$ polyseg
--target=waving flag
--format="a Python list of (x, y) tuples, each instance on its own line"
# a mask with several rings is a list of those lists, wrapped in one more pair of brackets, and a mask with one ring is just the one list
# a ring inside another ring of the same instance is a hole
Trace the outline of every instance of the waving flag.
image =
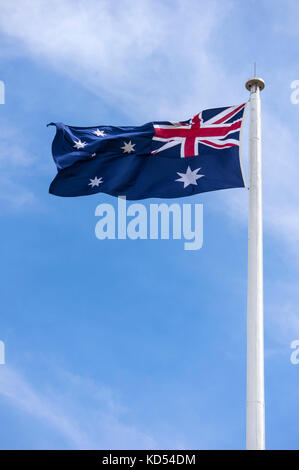
[(228, 188), (241, 187), (245, 186), (241, 168), (239, 151), (240, 141), (240, 133), (246, 104), (236, 106), (204, 110), (189, 120), (180, 122), (152, 122), (138, 127), (117, 127), (104, 125), (93, 127), (78, 127), (68, 126), (61, 123), (50, 123), (56, 126), (56, 133), (52, 146), (52, 152), (58, 171), (57, 175), (50, 186), (50, 193), (60, 196), (75, 196), (88, 195), (101, 192), (116, 196), (122, 195), (132, 200), (154, 197), (163, 198), (183, 197), (198, 193)]

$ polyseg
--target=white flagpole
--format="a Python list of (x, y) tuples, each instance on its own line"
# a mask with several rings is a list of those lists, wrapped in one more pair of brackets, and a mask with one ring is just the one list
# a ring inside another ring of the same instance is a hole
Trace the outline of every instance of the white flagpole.
[(252, 78), (246, 82), (246, 87), (250, 92), (250, 176), (249, 199), (248, 242), (248, 283), (247, 306), (247, 407), (246, 430), (246, 450), (265, 450), (265, 415), (264, 392), (264, 344), (263, 321), (263, 238), (262, 215), (262, 180), (261, 157), (261, 117), (260, 92), (264, 87), (264, 81), (260, 78)]

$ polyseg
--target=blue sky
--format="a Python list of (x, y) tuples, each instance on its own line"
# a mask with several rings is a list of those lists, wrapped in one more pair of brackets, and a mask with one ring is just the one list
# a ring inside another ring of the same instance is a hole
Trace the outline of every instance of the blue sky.
[[(0, 336), (6, 347), (6, 364), (0, 366), (0, 449), (166, 448), (237, 449), (245, 447), (247, 228), (247, 190), (237, 189), (199, 195), (183, 201), (204, 204), (204, 245), (200, 251), (184, 251), (182, 240), (99, 240), (94, 236), (96, 206), (102, 202), (117, 203), (112, 197), (100, 194), (87, 198), (60, 198), (48, 195), (48, 187), (56, 172), (51, 153), (53, 130), (45, 125), (53, 120), (79, 126), (100, 125), (137, 125), (154, 120), (185, 120), (205, 108), (239, 104), (249, 99), (244, 83), (252, 73), (254, 60), (267, 85), (262, 94), (263, 124), (265, 328), (266, 446), (271, 449), (298, 449), (298, 397), (299, 367), (290, 363), (290, 343), (299, 337), (298, 291), (299, 241), (297, 144), (299, 105), (290, 104), (291, 82), (298, 79), (298, 33), (299, 7), (297, 1), (138, 1), (110, 2), (106, 1), (36, 0), (12, 2), (0, 0), (0, 78), (5, 84), (5, 104), (0, 106), (0, 158), (1, 262), (2, 266)], [(247, 175), (248, 145), (248, 115), (243, 137), (243, 160)]]

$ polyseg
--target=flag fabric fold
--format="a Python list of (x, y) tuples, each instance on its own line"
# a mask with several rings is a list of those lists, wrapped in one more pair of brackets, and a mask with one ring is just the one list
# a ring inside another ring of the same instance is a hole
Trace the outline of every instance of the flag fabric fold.
[(119, 127), (103, 125), (92, 127), (74, 127), (59, 123), (48, 124), (56, 126), (56, 133), (52, 146), (53, 156), (58, 172), (51, 184), (49, 190), (51, 194), (68, 197), (87, 195), (101, 192), (116, 196), (125, 196), (130, 200), (149, 198), (171, 198), (182, 197), (204, 192), (245, 186), (240, 159), (240, 134), (244, 116), (245, 104), (237, 106), (209, 109), (205, 110), (188, 120), (179, 122), (164, 121), (148, 123), (142, 126), (130, 127)]

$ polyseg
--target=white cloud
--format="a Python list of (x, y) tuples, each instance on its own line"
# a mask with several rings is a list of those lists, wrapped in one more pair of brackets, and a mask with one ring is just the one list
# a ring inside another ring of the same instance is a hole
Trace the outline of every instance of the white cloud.
[(157, 448), (157, 443), (151, 436), (132, 425), (124, 424), (120, 416), (125, 414), (125, 410), (118, 404), (110, 390), (90, 380), (64, 372), (57, 374), (51, 385), (47, 383), (39, 384), (38, 388), (31, 383), (15, 370), (5, 365), (0, 368), (0, 395), (6, 399), (10, 405), (20, 410), (29, 417), (36, 418), (42, 421), (61, 435), (68, 444), (69, 448), (82, 449), (121, 448)]
[(63, 434), (73, 445), (84, 448), (90, 444), (87, 436), (79, 430), (77, 423), (73, 423), (70, 419), (50, 405), (45, 398), (35, 391), (33, 387), (22, 378), (19, 374), (9, 367), (6, 366), (0, 369), (0, 394), (9, 400), (11, 404), (31, 415), (44, 420)]
[(189, 113), (194, 107), (195, 98), (208, 99), (224, 77), (221, 66), (217, 66), (215, 56), (208, 46), (210, 38), (224, 22), (230, 10), (231, 2), (221, 3), (213, 1), (208, 2), (189, 0), (187, 9), (185, 0), (177, 0), (170, 3), (147, 0), (136, 2), (126, 0), (116, 3), (105, 1), (83, 0), (76, 2), (76, 8), (72, 0), (46, 2), (46, 0), (22, 0), (13, 5), (8, 2), (0, 2), (0, 28), (3, 33), (18, 40), (29, 56), (39, 61), (44, 61), (60, 72), (78, 81), (103, 98), (116, 101), (124, 109), (140, 116), (145, 116), (155, 112), (155, 119), (169, 110), (174, 113), (183, 112)]

